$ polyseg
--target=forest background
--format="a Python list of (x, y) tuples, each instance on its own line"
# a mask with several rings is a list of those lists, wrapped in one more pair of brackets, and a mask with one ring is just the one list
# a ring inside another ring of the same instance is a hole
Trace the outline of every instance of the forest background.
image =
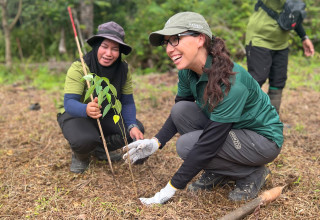
[[(4, 18), (8, 25), (12, 25), (16, 16), (19, 12), (19, 2), (22, 2), (21, 11), (15, 24), (12, 28), (9, 38), (13, 63), (28, 63), (54, 61), (72, 61), (78, 58), (78, 54), (67, 9), (70, 5), (74, 10), (74, 15), (78, 23), (78, 27), (81, 32), (80, 39), (84, 52), (90, 50), (89, 46), (84, 41), (97, 31), (97, 25), (113, 20), (124, 27), (126, 34), (126, 42), (133, 47), (133, 52), (125, 58), (137, 74), (146, 74), (153, 72), (164, 72), (173, 68), (172, 64), (161, 47), (152, 47), (148, 41), (148, 37), (151, 32), (163, 28), (164, 24), (169, 17), (178, 12), (185, 11), (194, 11), (203, 15), (208, 22), (214, 34), (225, 40), (234, 60), (242, 62), (245, 57), (245, 51), (244, 47), (246, 27), (249, 16), (253, 11), (256, 0), (232, 0), (228, 1), (216, 0), (182, 0), (178, 1), (172, 0), (111, 0), (107, 1), (95, 0), (9, 0), (0, 0), (2, 20), (2, 28), (0, 32), (0, 64), (6, 62), (6, 51), (4, 27)], [(314, 0), (305, 0), (307, 16), (303, 24), (307, 34), (312, 40), (317, 52), (320, 48), (320, 20), (318, 15), (320, 11), (320, 1)], [(292, 31), (290, 41), (290, 52), (294, 55), (302, 55), (302, 42), (293, 30)], [(6, 18), (2, 17), (6, 11)]]

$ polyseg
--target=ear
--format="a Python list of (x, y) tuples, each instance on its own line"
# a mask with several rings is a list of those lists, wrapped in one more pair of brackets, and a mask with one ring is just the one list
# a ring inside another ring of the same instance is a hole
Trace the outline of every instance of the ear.
[(201, 33), (198, 37), (199, 41), (198, 40), (198, 45), (199, 47), (203, 47), (205, 42), (205, 35)]

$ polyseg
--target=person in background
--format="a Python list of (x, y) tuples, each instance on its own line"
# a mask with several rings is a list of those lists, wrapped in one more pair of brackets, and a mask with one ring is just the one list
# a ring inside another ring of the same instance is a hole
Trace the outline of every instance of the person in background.
[(234, 201), (247, 200), (256, 197), (270, 174), (270, 170), (265, 165), (273, 161), (279, 155), (283, 141), (283, 126), (276, 111), (270, 103), (269, 97), (261, 89), (259, 85), (246, 70), (232, 60), (223, 40), (212, 34), (211, 30), (203, 16), (194, 12), (181, 12), (169, 18), (163, 29), (150, 34), (149, 41), (154, 46), (163, 46), (168, 56), (176, 66), (178, 70), (178, 89), (174, 105), (168, 118), (160, 130), (153, 138), (136, 141), (128, 145), (128, 152), (123, 157), (126, 161), (134, 164), (140, 160), (148, 157), (164, 146), (177, 133), (181, 134), (176, 143), (176, 151), (183, 161), (181, 166), (164, 188), (150, 198), (139, 198), (144, 205), (162, 204), (172, 198), (178, 189), (184, 189), (187, 185), (200, 171), (204, 170), (202, 176), (187, 188), (191, 191), (206, 189), (211, 189), (216, 185), (225, 183), (232, 179), (236, 182), (235, 187), (229, 194), (229, 199)]
[[(268, 94), (272, 104), (276, 109), (279, 114), (283, 89), (285, 86), (287, 78), (288, 56), (289, 52), (288, 43), (290, 31), (283, 30), (278, 24), (276, 20), (271, 17), (262, 7), (258, 7), (259, 0), (252, 15), (250, 16), (246, 33), (246, 49), (247, 65), (248, 71), (259, 84), (261, 87), (268, 78), (269, 85)], [(301, 23), (300, 23), (294, 29), (301, 39), (305, 56), (314, 56), (314, 47), (311, 41), (307, 35)], [(262, 0), (266, 7), (267, 7), (278, 13), (282, 11), (286, 0)]]
[[(121, 119), (116, 125), (113, 120), (114, 111), (109, 111), (102, 119), (101, 109), (98, 105), (98, 100), (96, 96), (93, 101), (84, 102), (84, 97), (87, 90), (86, 82), (81, 78), (85, 75), (80, 60), (73, 62), (67, 73), (64, 89), (64, 104), (57, 116), (57, 120), (62, 130), (64, 136), (69, 142), (72, 152), (70, 171), (76, 173), (81, 173), (85, 171), (89, 164), (91, 154), (101, 160), (107, 160), (106, 153), (102, 141), (97, 122), (99, 118), (110, 154), (111, 160), (121, 160), (122, 154), (115, 151), (125, 145), (124, 140), (118, 123), (121, 123)], [(124, 42), (125, 33), (122, 27), (115, 22), (111, 21), (98, 26), (98, 33), (87, 40), (87, 42), (93, 49), (83, 57), (85, 65), (89, 72), (93, 73), (99, 76), (108, 78), (117, 91), (117, 95), (122, 105), (122, 114), (124, 121), (127, 134), (127, 140), (130, 144), (134, 139), (137, 140), (143, 139), (144, 128), (141, 122), (136, 119), (136, 109), (133, 95), (132, 76), (128, 69), (128, 64), (122, 60), (121, 54), (127, 55), (131, 52), (132, 48)], [(102, 107), (106, 106), (107, 102), (103, 102)], [(106, 86), (105, 82), (102, 86)]]

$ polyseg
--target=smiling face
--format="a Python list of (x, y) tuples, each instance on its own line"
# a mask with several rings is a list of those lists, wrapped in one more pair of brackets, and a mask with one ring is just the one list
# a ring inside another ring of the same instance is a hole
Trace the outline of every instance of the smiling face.
[(112, 65), (118, 58), (120, 54), (119, 45), (120, 44), (116, 42), (108, 39), (105, 39), (101, 44), (99, 48), (97, 53), (97, 57), (98, 61), (101, 65), (106, 67)]
[[(167, 54), (174, 63), (179, 70), (186, 69), (190, 69), (200, 74), (202, 74), (202, 69), (206, 61), (206, 57), (207, 57), (206, 51), (203, 46), (204, 44), (204, 39), (205, 39), (203, 35), (198, 35), (200, 36), (181, 36), (179, 42), (178, 46), (173, 46), (169, 43), (167, 44), (166, 49)], [(166, 36), (165, 35), (164, 40), (168, 40), (170, 36)]]

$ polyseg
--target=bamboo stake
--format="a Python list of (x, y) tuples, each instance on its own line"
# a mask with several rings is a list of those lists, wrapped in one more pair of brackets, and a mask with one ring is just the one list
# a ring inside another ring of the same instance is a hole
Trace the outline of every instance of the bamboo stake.
[[(83, 56), (79, 42), (79, 39), (78, 39), (76, 30), (73, 19), (71, 9), (72, 8), (68, 7), (69, 14), (73, 29), (75, 37), (75, 39), (77, 46), (80, 58), (82, 65), (83, 70), (85, 75), (87, 75), (87, 70), (86, 70), (83, 58)], [(114, 173), (110, 157), (105, 139), (101, 125), (100, 121), (98, 118), (97, 121), (99, 129), (102, 139), (105, 151), (108, 159), (109, 165), (111, 169), (114, 178)], [(88, 88), (90, 88), (90, 84), (88, 80), (86, 80), (86, 81)], [(93, 97), (91, 93), (90, 99), (91, 97), (91, 101), (93, 101)]]
[(283, 187), (276, 187), (262, 193), (262, 195), (245, 204), (237, 209), (233, 211), (219, 219), (220, 220), (235, 220), (242, 219), (246, 216), (250, 214), (258, 207), (269, 203), (273, 201), (279, 197), (282, 191), (285, 186), (281, 186)]
[(129, 152), (128, 148), (128, 144), (126, 135), (126, 131), (125, 131), (123, 118), (121, 115), (122, 125), (123, 126), (121, 130), (121, 126), (119, 123), (119, 125), (121, 132), (123, 128), (123, 134), (126, 147), (127, 151), (126, 149), (126, 152), (128, 156), (129, 164), (129, 168), (133, 184), (133, 185), (135, 192), (136, 196), (138, 197), (137, 187), (136, 186), (134, 177), (131, 164), (130, 160), (130, 156), (128, 152)]

